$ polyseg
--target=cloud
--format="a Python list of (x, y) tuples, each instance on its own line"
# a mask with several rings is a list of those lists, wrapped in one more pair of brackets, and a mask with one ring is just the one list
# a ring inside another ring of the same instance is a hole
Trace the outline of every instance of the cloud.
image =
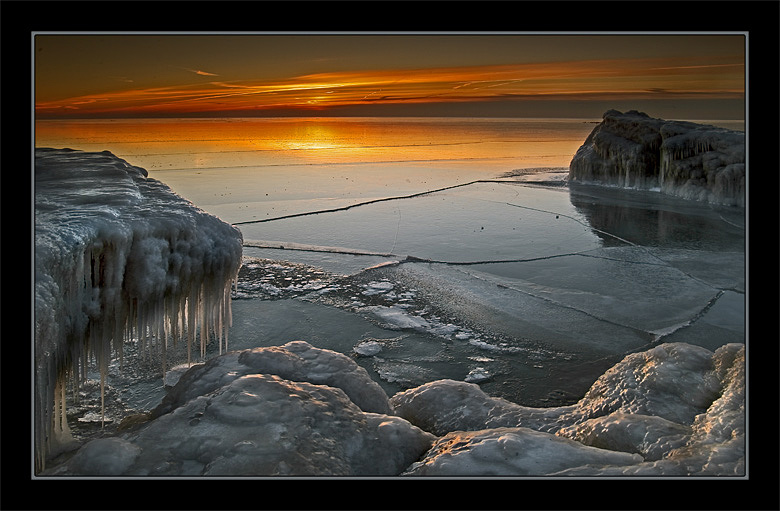
[(203, 76), (220, 76), (217, 74), (204, 71), (188, 68), (182, 68), (193, 73)]
[(727, 64), (713, 64), (697, 65), (677, 66), (661, 67), (651, 68), (654, 70), (672, 70), (695, 69), (724, 68), (725, 67), (744, 67), (744, 63), (729, 63)]
[[(36, 103), (36, 112), (54, 114), (65, 106), (77, 106), (85, 113), (105, 115), (177, 114), (202, 113), (220, 110), (243, 111), (308, 108), (314, 103), (319, 107), (344, 107), (360, 104), (411, 104), (442, 102), (452, 103), (536, 99), (602, 98), (631, 96), (645, 98), (697, 97), (705, 94), (729, 97), (744, 93), (740, 74), (731, 72), (719, 73), (714, 77), (701, 76), (689, 65), (689, 61), (654, 59), (598, 60), (567, 62), (553, 62), (513, 65), (448, 67), (423, 69), (395, 69), (317, 73), (272, 80), (234, 80), (226, 81), (192, 79), (186, 84), (118, 90)], [(219, 76), (214, 73), (179, 66), (177, 69), (208, 77)], [(655, 71), (661, 67), (674, 67), (682, 70), (671, 75), (666, 71)], [(713, 64), (725, 71), (730, 71), (725, 65)]]

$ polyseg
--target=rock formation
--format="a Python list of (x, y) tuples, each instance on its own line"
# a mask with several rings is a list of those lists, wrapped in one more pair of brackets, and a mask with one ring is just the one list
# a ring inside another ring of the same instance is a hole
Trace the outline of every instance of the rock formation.
[(746, 184), (745, 133), (709, 125), (652, 118), (644, 113), (632, 110), (625, 113), (610, 109), (604, 114), (602, 123), (597, 125), (576, 153), (570, 165), (569, 182), (607, 185), (630, 188), (654, 190), (683, 198), (724, 205), (745, 206)]

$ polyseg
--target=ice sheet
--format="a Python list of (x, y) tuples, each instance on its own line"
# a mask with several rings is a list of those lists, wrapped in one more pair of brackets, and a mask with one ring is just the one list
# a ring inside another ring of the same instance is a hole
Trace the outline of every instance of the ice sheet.
[[(290, 260), (320, 267), (346, 278), (326, 292), (308, 295), (306, 299), (357, 313), (382, 328), (434, 338), (454, 346), (467, 345), (480, 351), (460, 354), (446, 362), (458, 370), (432, 372), (430, 367), (389, 363), (391, 351), (383, 348), (376, 357), (389, 356), (377, 374), (387, 382), (415, 381), (447, 374), (461, 380), (478, 373), (482, 386), (510, 399), (536, 403), (566, 400), (583, 391), (614, 358), (669, 340), (689, 341), (713, 349), (725, 343), (744, 341), (744, 211), (733, 208), (717, 208), (649, 192), (571, 187), (541, 187), (523, 182), (479, 182), (421, 196), (384, 201), (346, 210), (241, 226), (246, 238), (288, 239), (285, 248), (253, 249), (249, 255)], [(543, 374), (547, 384), (545, 393), (528, 381)], [(335, 241), (340, 246), (334, 251), (319, 243)]]

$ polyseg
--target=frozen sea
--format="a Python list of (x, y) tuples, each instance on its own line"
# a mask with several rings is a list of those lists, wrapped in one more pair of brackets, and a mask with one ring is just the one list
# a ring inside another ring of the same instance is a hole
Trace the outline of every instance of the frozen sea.
[[(280, 345), (296, 339), (353, 356), (390, 395), (434, 380), (451, 379), (478, 383), (487, 394), (529, 406), (558, 406), (576, 402), (602, 373), (631, 352), (643, 351), (663, 342), (687, 342), (713, 350), (723, 344), (746, 341), (745, 209), (712, 206), (663, 196), (655, 192), (569, 185), (566, 180), (569, 161), (599, 119), (518, 119), (282, 118), (276, 119), (222, 119), (39, 121), (36, 125), (36, 146), (111, 152), (148, 172), (199, 207), (240, 228), (244, 239), (244, 260), (234, 295), (229, 349)], [(108, 383), (115, 417), (154, 408), (165, 393), (162, 369), (154, 357), (124, 357), (123, 367), (113, 364)], [(81, 424), (90, 424), (89, 405), (71, 411)], [(167, 353), (170, 367), (186, 361), (186, 354)], [(742, 123), (706, 121), (740, 129)]]

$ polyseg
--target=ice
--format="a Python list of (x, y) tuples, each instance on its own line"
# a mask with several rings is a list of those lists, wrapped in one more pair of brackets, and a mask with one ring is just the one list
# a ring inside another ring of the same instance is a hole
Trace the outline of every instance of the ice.
[(471, 383), (478, 383), (486, 381), (490, 379), (491, 375), (489, 371), (483, 367), (477, 367), (469, 371), (469, 372), (466, 376), (464, 381)]
[(476, 383), (436, 380), (387, 398), (380, 390), (365, 402), (385, 406), (385, 413), (368, 412), (364, 403), (367, 376), (348, 356), (299, 341), (277, 347), (244, 350), (223, 354), (189, 370), (149, 418), (117, 436), (89, 441), (68, 460), (48, 471), (47, 475), (200, 476), (437, 476), (481, 476), (706, 475), (745, 475), (745, 346), (734, 342), (713, 351), (683, 343), (668, 343), (626, 357), (597, 380), (587, 394), (574, 405), (543, 408), (526, 407), (485, 394)]
[(387, 395), (377, 383), (371, 380), (366, 371), (350, 359), (330, 350), (318, 349), (303, 341), (293, 341), (280, 346), (261, 348), (232, 352), (223, 356), (213, 358), (206, 362), (190, 369), (182, 376), (176, 386), (167, 393), (161, 404), (151, 412), (153, 417), (161, 415), (185, 403), (196, 396), (206, 394), (221, 387), (234, 380), (248, 374), (272, 374), (294, 381), (307, 381), (311, 383), (330, 386), (342, 389), (357, 406), (368, 412), (389, 413), (390, 409), (387, 403)]
[(43, 465), (45, 453), (67, 439), (67, 424), (59, 418), (66, 384), (85, 380), (89, 359), (96, 359), (103, 388), (110, 360), (115, 356), (122, 357), (124, 340), (137, 339), (141, 353), (156, 352), (164, 369), (167, 343), (186, 340), (188, 348), (200, 338), (201, 355), (211, 335), (226, 350), (231, 319), (230, 292), (242, 260), (241, 232), (199, 209), (160, 182), (147, 177), (147, 172), (108, 153), (88, 153), (66, 149), (35, 149), (35, 277), (36, 447), (38, 467)]
[(646, 114), (632, 110), (625, 113), (611, 110), (604, 113), (603, 120), (591, 133), (571, 160), (569, 180), (640, 189), (657, 189), (664, 193), (711, 203), (744, 206), (746, 185), (745, 133), (712, 126), (680, 121), (668, 121), (652, 118)]
[(387, 397), (349, 357), (332, 351), (317, 349), (304, 342), (292, 342), (279, 347), (244, 350), (224, 354), (189, 370), (171, 390), (167, 398), (152, 414), (148, 421), (115, 438), (93, 440), (87, 443), (69, 460), (49, 471), (48, 475), (203, 476), (328, 476), (394, 476), (399, 474), (431, 446), (434, 436), (391, 414)]
[(377, 294), (386, 293), (392, 290), (395, 285), (391, 282), (384, 281), (382, 282), (370, 282), (365, 286), (366, 290), (361, 293), (368, 296)]
[[(454, 187), (271, 221), (241, 223), (245, 256), (233, 292), (230, 349), (269, 354), (291, 342), (306, 341), (311, 348), (344, 354), (367, 373), (362, 387), (379, 386), (386, 396), (415, 395), (415, 411), (392, 410), (420, 429), (442, 438), (459, 428), (482, 462), (464, 462), (459, 469), (475, 476), (492, 464), (505, 474), (520, 475), (537, 463), (526, 457), (516, 466), (488, 460), (521, 444), (571, 456), (571, 465), (552, 460), (535, 471), (549, 475), (744, 474), (743, 394), (739, 393), (738, 343), (745, 341), (745, 210), (705, 205), (647, 191), (524, 182), (506, 178), (502, 181), (484, 180)], [(153, 432), (180, 447), (134, 465), (135, 474), (188, 475), (240, 473), (259, 459), (245, 454), (270, 443), (281, 426), (269, 417), (269, 437), (234, 438), (216, 420), (212, 436), (184, 438), (185, 424), (205, 409), (195, 403), (210, 393), (223, 393), (240, 402), (256, 383), (271, 392), (299, 394), (299, 376), (281, 372), (282, 360), (252, 368), (226, 353), (217, 363), (222, 344), (205, 345), (209, 366), (197, 365), (190, 370), (214, 381), (204, 388), (192, 381), (192, 395), (179, 389), (169, 411), (148, 422), (148, 436), (124, 438), (150, 453)], [(150, 411), (191, 366), (187, 363), (164, 376), (127, 383), (123, 396), (139, 409)], [(339, 445), (332, 460), (319, 459), (323, 473), (350, 474), (348, 466), (367, 468), (350, 455), (357, 444), (325, 428), (320, 435), (335, 435), (335, 443), (314, 435), (314, 446)], [(149, 241), (138, 245), (136, 254), (156, 254), (136, 267), (137, 287), (154, 294), (159, 280), (140, 277), (154, 274), (165, 253), (152, 235)], [(273, 447), (274, 466), (263, 466), (259, 474), (311, 474), (316, 467), (290, 459), (287, 449), (304, 448), (301, 443)], [(344, 420), (381, 426), (389, 434), (423, 438), (391, 415), (365, 410)], [(137, 343), (138, 354), (159, 365), (159, 344)], [(64, 430), (64, 385), (56, 388), (54, 414)], [(333, 360), (308, 373), (323, 378), (346, 367)], [(436, 452), (445, 452), (447, 440), (438, 444), (425, 463), (427, 473), (436, 473)], [(338, 382), (312, 377), (306, 381), (321, 387), (339, 388)], [(279, 377), (250, 383), (243, 378), (266, 372)], [(404, 457), (383, 474), (412, 467)], [(130, 459), (126, 445), (104, 445)], [(108, 212), (119, 193), (94, 210)], [(599, 468), (585, 462), (589, 459), (615, 462)], [(378, 434), (360, 425), (355, 437)], [(163, 431), (165, 427), (178, 428), (180, 439)], [(321, 402), (340, 403), (335, 392)], [(142, 403), (134, 388), (147, 387)], [(55, 281), (44, 273), (39, 282)], [(149, 472), (147, 462), (162, 468)]]
[(580, 401), (571, 406), (544, 408), (525, 407), (486, 395), (474, 384), (446, 380), (434, 382), (394, 395), (390, 401), (398, 414), (439, 437), (424, 459), (410, 467), (406, 475), (446, 476), (466, 473), (484, 475), (745, 475), (745, 346), (737, 343), (726, 345), (713, 352), (704, 348), (681, 343), (667, 343), (644, 352), (629, 355), (599, 378)]
[[(305, 299), (358, 313), (388, 330), (430, 335), (457, 344), (439, 344), (440, 361), (459, 360), (444, 372), (428, 356), (412, 360), (388, 350), (372, 364), (380, 377), (410, 384), (427, 374), (463, 380), (471, 369), (463, 360), (477, 355), (459, 342), (485, 353), (502, 355), (486, 369), (493, 377), (481, 384), (498, 395), (537, 406), (547, 398), (534, 383), (544, 373), (548, 387), (574, 397), (585, 392), (598, 375), (625, 354), (666, 341), (688, 341), (713, 349), (725, 343), (744, 341), (745, 236), (744, 213), (647, 192), (590, 187), (540, 189), (516, 182), (494, 183), (481, 182), (425, 196), (367, 205), (364, 209), (307, 216), (307, 223), (294, 224), (282, 219), (291, 239), (308, 239), (311, 251), (265, 250), (261, 255), (321, 266), (347, 276), (330, 282), (328, 294), (301, 296)], [(451, 233), (458, 246), (447, 251), (424, 221), (398, 226), (396, 207), (404, 219), (433, 217), (442, 233)], [(459, 208), (474, 212), (486, 207), (494, 220), (465, 227)], [(319, 234), (326, 231), (341, 238), (339, 254), (328, 252)], [(260, 227), (243, 226), (254, 235), (277, 234), (273, 221)], [(400, 254), (377, 255), (391, 237)], [(366, 260), (360, 251), (373, 251), (373, 261)], [(418, 347), (410, 342), (403, 347), (414, 352)], [(343, 246), (357, 247), (350, 254)], [(364, 221), (366, 230), (356, 228)]]
[[(410, 256), (420, 259), (458, 263), (470, 263), (488, 260), (524, 260), (594, 248), (600, 245), (599, 239), (569, 201), (567, 194), (557, 190), (532, 189), (515, 182), (478, 182), (466, 186), (431, 192), (412, 198), (406, 197), (367, 204), (347, 210), (325, 211), (315, 215), (296, 216), (269, 222), (240, 225), (244, 237), (249, 245), (267, 248), (275, 246), (262, 240), (285, 239), (299, 247), (308, 247), (313, 251), (383, 257), (398, 260)], [(555, 229), (548, 228), (555, 221)]]
[(381, 352), (382, 346), (380, 342), (374, 341), (363, 341), (356, 345), (353, 349), (354, 352), (361, 356), (368, 356), (366, 357), (374, 356)]
[(113, 476), (122, 474), (132, 465), (141, 452), (141, 448), (121, 438), (111, 437), (95, 439), (89, 442), (75, 454), (69, 463), (73, 473), (90, 474), (99, 474), (105, 476)]
[(423, 460), (412, 465), (403, 476), (419, 476), (456, 477), (465, 474), (484, 476), (542, 476), (554, 474), (570, 468), (586, 465), (604, 465), (615, 467), (639, 464), (643, 459), (638, 455), (589, 447), (577, 442), (524, 428), (496, 428), (473, 432), (452, 432), (439, 439)]

